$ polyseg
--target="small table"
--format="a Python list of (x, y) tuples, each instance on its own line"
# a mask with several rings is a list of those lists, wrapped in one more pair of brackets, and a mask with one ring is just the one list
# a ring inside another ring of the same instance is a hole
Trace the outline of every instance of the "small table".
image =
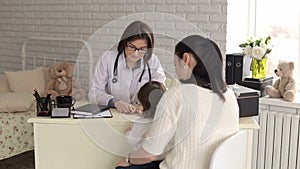
[[(113, 168), (120, 158), (120, 156), (125, 156), (132, 151), (131, 147), (123, 136), (124, 131), (135, 117), (129, 115), (119, 114), (116, 110), (112, 109), (113, 118), (82, 119), (64, 118), (34, 117), (28, 120), (29, 123), (33, 123), (34, 127), (35, 160), (35, 169), (81, 169), (85, 168), (90, 169), (97, 169), (102, 168), (104, 169)], [(251, 169), (251, 163), (252, 141), (253, 129), (259, 128), (256, 122), (252, 117), (240, 119), (240, 128), (248, 132), (248, 151), (247, 168)]]

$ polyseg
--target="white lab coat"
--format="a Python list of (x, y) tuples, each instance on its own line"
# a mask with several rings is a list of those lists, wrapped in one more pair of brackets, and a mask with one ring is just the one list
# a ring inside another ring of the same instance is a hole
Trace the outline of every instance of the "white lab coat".
[[(124, 101), (128, 103), (134, 103), (138, 100), (136, 98), (139, 90), (142, 85), (149, 81), (149, 76), (148, 67), (146, 66), (141, 82), (138, 82), (141, 74), (144, 68), (143, 59), (139, 61), (136, 68), (131, 69), (127, 66), (125, 58), (123, 53), (119, 56), (117, 70), (117, 82), (113, 84), (112, 80), (114, 77), (113, 71), (114, 69), (114, 65), (117, 55), (117, 51), (108, 51), (99, 59), (97, 64), (96, 64), (94, 77), (92, 77), (92, 83), (91, 88), (89, 92), (89, 100), (94, 103), (105, 105), (107, 105), (110, 99), (115, 98)], [(152, 55), (151, 59), (148, 61), (150, 69), (152, 81), (158, 81), (164, 83), (166, 78), (163, 69), (157, 56), (153, 54)]]

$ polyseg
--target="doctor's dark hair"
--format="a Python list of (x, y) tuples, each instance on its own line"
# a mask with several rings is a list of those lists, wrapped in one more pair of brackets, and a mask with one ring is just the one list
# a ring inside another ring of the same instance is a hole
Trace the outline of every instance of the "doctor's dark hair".
[(195, 59), (197, 63), (194, 68), (192, 73), (196, 81), (198, 86), (205, 87), (209, 86), (209, 87), (213, 92), (218, 94), (220, 98), (221, 98), (224, 102), (225, 98), (223, 94), (227, 89), (227, 85), (223, 78), (223, 61), (221, 52), (217, 44), (211, 40), (198, 35), (192, 35), (185, 38), (176, 45), (175, 50), (175, 55), (182, 59), (184, 53), (190, 53)]
[(135, 21), (130, 24), (127, 27), (123, 33), (119, 42), (117, 49), (119, 54), (121, 54), (125, 49), (127, 45), (127, 43), (135, 40), (142, 39), (146, 40), (148, 50), (146, 55), (147, 55), (150, 57), (146, 59), (150, 59), (150, 58), (152, 54), (152, 50), (154, 46), (154, 36), (152, 30), (147, 24), (140, 21)]
[(142, 107), (143, 107), (143, 111), (142, 116), (146, 118), (153, 118), (155, 114), (156, 108), (157, 105), (163, 95), (163, 94), (166, 90), (165, 86), (161, 82), (155, 81), (151, 81), (146, 83), (140, 88), (140, 89), (137, 96)]

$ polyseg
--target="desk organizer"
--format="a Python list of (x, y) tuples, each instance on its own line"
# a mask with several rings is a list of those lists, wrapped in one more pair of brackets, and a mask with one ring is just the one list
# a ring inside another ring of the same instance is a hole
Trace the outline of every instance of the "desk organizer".
[(50, 116), (51, 114), (52, 108), (51, 103), (51, 99), (45, 97), (41, 97), (36, 99), (37, 112), (37, 116)]

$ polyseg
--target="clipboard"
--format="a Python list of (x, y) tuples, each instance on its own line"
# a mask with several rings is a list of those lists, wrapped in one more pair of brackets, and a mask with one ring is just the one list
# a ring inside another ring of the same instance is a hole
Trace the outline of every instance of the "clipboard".
[(100, 105), (91, 103), (79, 107), (74, 110), (71, 111), (71, 114), (73, 114), (73, 118), (112, 118), (113, 116), (108, 106), (104, 105)]

